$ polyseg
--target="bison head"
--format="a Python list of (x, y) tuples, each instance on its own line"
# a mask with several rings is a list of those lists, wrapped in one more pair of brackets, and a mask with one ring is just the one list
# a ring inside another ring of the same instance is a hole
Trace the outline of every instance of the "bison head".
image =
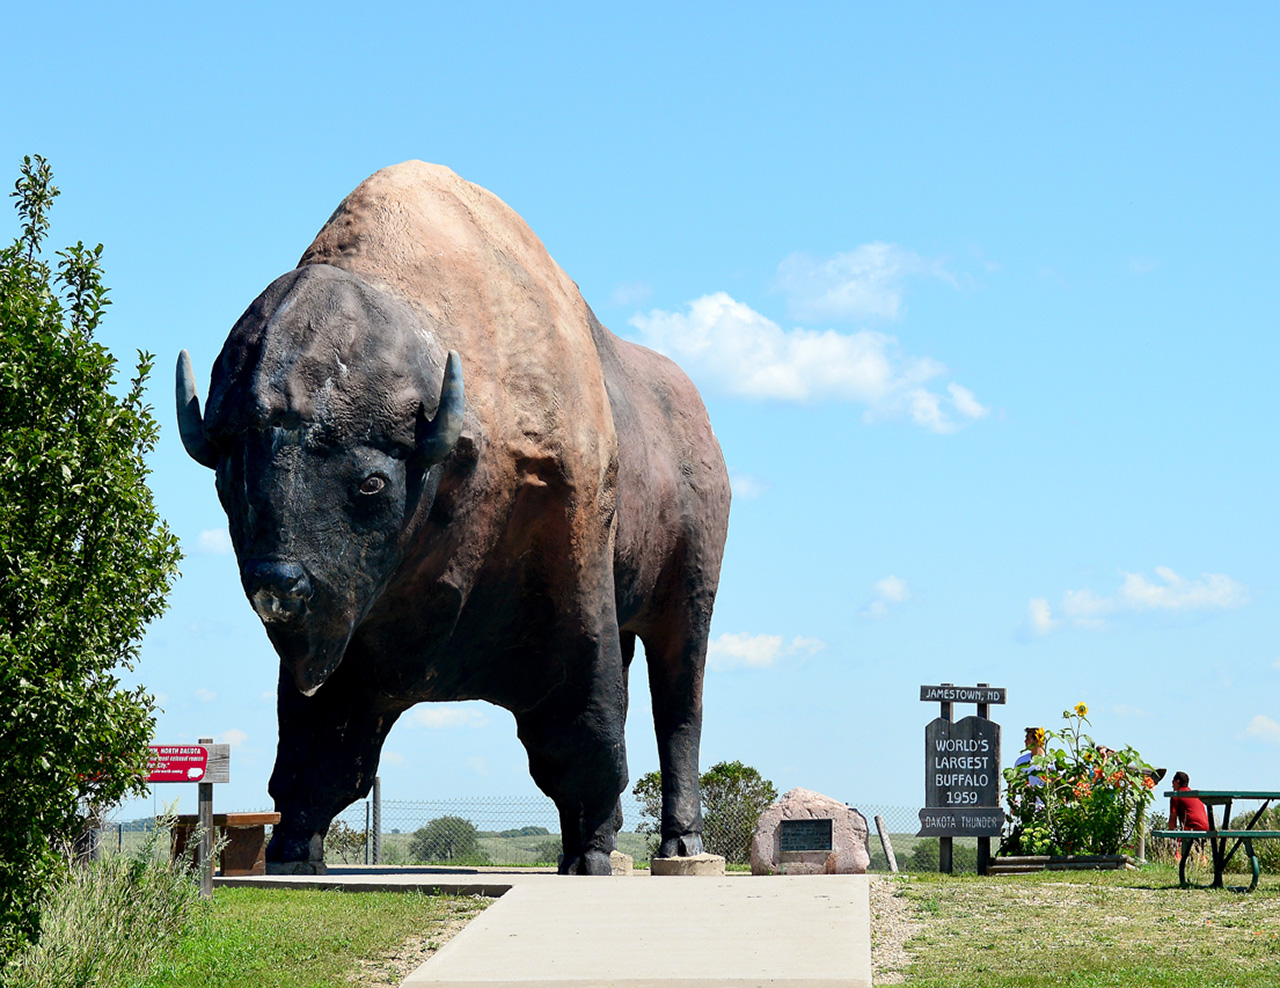
[(422, 320), (404, 303), (348, 272), (326, 265), (307, 265), (279, 278), (260, 295), (236, 323), (214, 366), (206, 412), (202, 419), (187, 351), (180, 353), (177, 371), (178, 420), (183, 444), (193, 459), (216, 470), (218, 495), (226, 513), (245, 591), (301, 693), (312, 695), (339, 664), (352, 635), (394, 573), (435, 496), (442, 462), (456, 445), (462, 427), (464, 398), (459, 357), (450, 351), (441, 375), (438, 347)]

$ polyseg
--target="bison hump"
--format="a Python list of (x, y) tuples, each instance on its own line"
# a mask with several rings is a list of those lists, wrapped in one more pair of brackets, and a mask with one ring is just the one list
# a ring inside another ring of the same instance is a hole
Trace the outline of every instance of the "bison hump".
[(413, 160), (378, 171), (343, 200), (303, 255), (299, 265), (327, 264), (342, 268), (407, 301), (421, 319), (431, 346), (461, 353), (469, 411), (482, 428), (489, 484), (518, 484), (529, 462), (553, 465), (568, 489), (591, 493), (585, 500), (611, 511), (617, 442), (600, 359), (591, 333), (591, 313), (578, 290), (521, 217), (494, 194), (459, 177), (447, 167)]

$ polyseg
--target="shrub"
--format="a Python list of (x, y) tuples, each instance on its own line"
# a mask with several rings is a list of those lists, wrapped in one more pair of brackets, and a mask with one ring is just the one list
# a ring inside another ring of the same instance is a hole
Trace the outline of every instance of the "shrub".
[[(751, 842), (756, 822), (765, 808), (777, 799), (777, 789), (755, 769), (736, 760), (716, 763), (700, 777), (704, 844), (707, 851), (724, 856), (728, 864), (743, 864), (749, 861)], [(642, 776), (633, 787), (632, 793), (641, 804), (641, 821), (635, 831), (646, 836), (650, 857), (657, 853), (661, 839), (662, 780), (660, 771), (653, 771)]]
[(447, 815), (435, 819), (413, 833), (408, 845), (408, 856), (413, 861), (460, 864), (486, 864), (489, 859), (480, 847), (478, 830), (472, 822), (457, 816)]
[(367, 834), (365, 830), (356, 830), (340, 820), (333, 820), (324, 839), (325, 852), (336, 852), (345, 864), (363, 863), (367, 842)]
[(93, 337), (109, 301), (101, 277), (101, 249), (77, 245), (59, 253), (56, 273), (40, 252), (56, 190), (46, 161), (26, 157), (14, 192), (23, 226), (18, 241), (0, 251), (0, 759), (5, 779), (0, 799), (0, 960), (38, 933), (38, 901), (44, 886), (59, 874), (57, 846), (93, 824), (93, 817), (129, 792), (143, 794), (147, 748), (153, 729), (153, 698), (142, 689), (121, 689), (116, 670), (133, 668), (144, 626), (161, 614), (179, 556), (177, 541), (155, 512), (144, 458), (154, 447), (159, 429), (142, 396), (152, 357), (140, 353), (136, 375), (121, 398), (114, 394), (116, 361)]
[(149, 832), (141, 849), (134, 856), (112, 855), (89, 865), (73, 865), (65, 858), (42, 906), (40, 940), (15, 955), (0, 974), (0, 982), (8, 988), (111, 988), (138, 983), (161, 953), (175, 942), (199, 904), (197, 883), (188, 863), (169, 861), (170, 826), (163, 826)]

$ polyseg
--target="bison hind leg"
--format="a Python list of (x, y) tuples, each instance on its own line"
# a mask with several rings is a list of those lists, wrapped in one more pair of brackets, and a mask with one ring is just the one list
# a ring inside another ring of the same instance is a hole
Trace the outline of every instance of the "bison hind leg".
[(662, 813), (659, 857), (686, 857), (703, 853), (703, 826), (698, 772), (702, 713), (702, 691), (709, 624), (709, 606), (704, 617), (695, 606), (658, 630), (642, 636), (648, 666), (654, 721), (662, 780)]

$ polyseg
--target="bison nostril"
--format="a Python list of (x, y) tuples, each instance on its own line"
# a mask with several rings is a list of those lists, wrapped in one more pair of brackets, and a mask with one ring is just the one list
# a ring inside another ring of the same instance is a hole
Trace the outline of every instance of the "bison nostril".
[(302, 567), (292, 562), (273, 560), (248, 560), (242, 568), (242, 582), (246, 593), (260, 617), (267, 621), (287, 620), (299, 615), (305, 610), (306, 602), (312, 595), (312, 588), (308, 577)]

